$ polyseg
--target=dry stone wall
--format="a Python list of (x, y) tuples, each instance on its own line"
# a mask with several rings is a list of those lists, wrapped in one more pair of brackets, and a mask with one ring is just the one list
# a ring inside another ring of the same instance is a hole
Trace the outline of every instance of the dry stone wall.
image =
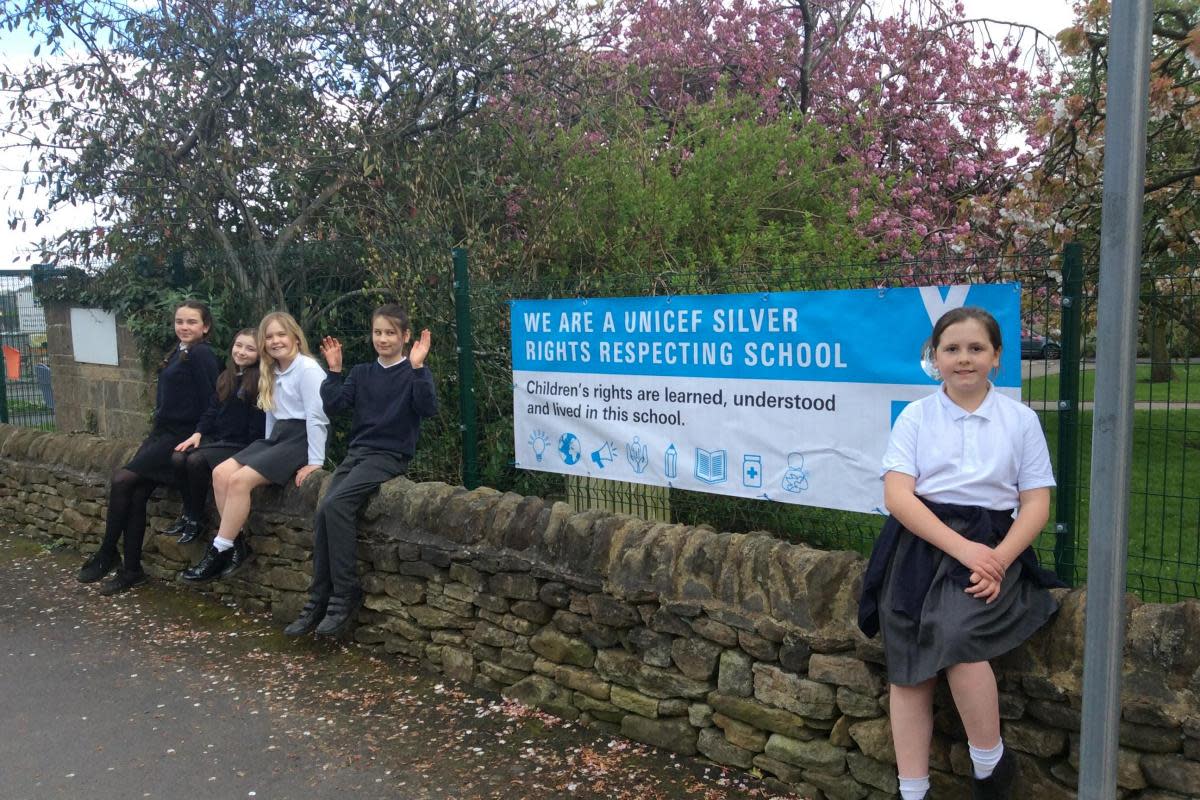
[[(398, 479), (385, 485), (364, 511), (360, 531), (360, 567), (368, 596), (355, 637), (364, 646), (414, 659), (455, 679), (629, 738), (764, 775), (806, 797), (857, 800), (893, 797), (896, 785), (881, 647), (858, 632), (853, 621), (864, 561), (852, 553), (818, 551), (760, 535), (729, 534), (594, 511), (581, 513), (536, 497)], [(1120, 796), (1142, 800), (1179, 800), (1200, 794), (1200, 603), (1142, 604), (1130, 597), (1120, 750)], [(1049, 627), (997, 664), (1005, 741), (1019, 756), (1027, 796), (1047, 800), (1074, 797), (1078, 756), (1084, 594), (1061, 592), (1062, 610)], [(19, 534), (93, 550), (103, 529), (107, 475), (130, 456), (137, 443), (0, 427), (0, 525)], [(206, 588), (224, 600), (290, 620), (303, 602), (310, 572), (311, 515), (328, 475), (318, 475), (300, 488), (260, 490), (249, 526), (257, 559), (235, 579)], [(933, 764), (935, 797), (969, 797), (969, 761), (960, 722), (943, 687), (938, 693)], [(160, 537), (150, 538), (146, 553), (146, 569), (167, 580), (201, 553)], [(178, 511), (174, 497), (161, 492), (151, 503), (151, 526), (161, 529)]]

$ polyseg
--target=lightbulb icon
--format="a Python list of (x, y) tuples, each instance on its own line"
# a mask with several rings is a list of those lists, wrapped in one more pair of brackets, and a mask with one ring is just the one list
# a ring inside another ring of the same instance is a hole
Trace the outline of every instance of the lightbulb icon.
[(532, 433), (529, 439), (529, 443), (534, 452), (535, 458), (538, 463), (542, 462), (545, 451), (549, 443), (549, 439), (544, 432), (539, 430)]

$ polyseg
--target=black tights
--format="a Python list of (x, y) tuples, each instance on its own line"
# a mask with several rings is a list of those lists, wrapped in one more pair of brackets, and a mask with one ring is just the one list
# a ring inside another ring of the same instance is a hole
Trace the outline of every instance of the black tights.
[(111, 480), (105, 534), (101, 549), (115, 554), (118, 542), (123, 536), (124, 546), (124, 568), (131, 573), (140, 570), (141, 555), (146, 526), (148, 500), (158, 483), (122, 467), (116, 471)]
[(183, 513), (195, 520), (201, 519), (212, 482), (212, 470), (207, 459), (195, 449), (182, 452), (172, 452), (171, 462), (176, 478), (176, 482), (180, 487), (183, 504)]

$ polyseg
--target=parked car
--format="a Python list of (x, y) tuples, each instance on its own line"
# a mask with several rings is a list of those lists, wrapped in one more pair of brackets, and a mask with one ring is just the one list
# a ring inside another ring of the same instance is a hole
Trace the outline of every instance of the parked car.
[(1034, 333), (1028, 330), (1023, 330), (1021, 336), (1021, 359), (1038, 359), (1053, 360), (1061, 357), (1061, 344), (1057, 341), (1045, 336)]

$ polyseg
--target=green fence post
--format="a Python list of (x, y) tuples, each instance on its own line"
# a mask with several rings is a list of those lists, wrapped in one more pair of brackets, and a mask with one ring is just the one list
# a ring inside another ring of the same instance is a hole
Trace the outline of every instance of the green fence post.
[(1081, 362), (1080, 358), (1082, 307), (1082, 245), (1076, 241), (1066, 245), (1064, 252), (1062, 307), (1062, 325), (1058, 409), (1057, 491), (1055, 517), (1055, 569), (1060, 579), (1072, 587), (1076, 580), (1076, 536), (1079, 497), (1079, 407)]
[(459, 382), (460, 429), (462, 437), (462, 473), (463, 485), (468, 489), (475, 489), (479, 484), (476, 408), (475, 404), (473, 342), (471, 320), (467, 250), (463, 248), (453, 248), (458, 374)]
[(9, 420), (7, 405), (7, 394), (6, 385), (7, 375), (0, 375), (0, 423), (7, 424)]

